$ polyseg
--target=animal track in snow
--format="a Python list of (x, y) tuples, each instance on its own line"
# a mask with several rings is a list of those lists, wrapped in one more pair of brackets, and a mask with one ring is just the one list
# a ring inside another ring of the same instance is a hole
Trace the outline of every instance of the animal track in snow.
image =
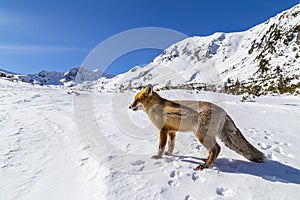
[[(283, 156), (291, 158), (295, 158), (294, 154), (286, 153), (285, 148), (289, 146), (291, 146), (291, 144), (286, 142), (282, 142), (274, 141), (272, 145), (270, 144), (266, 144), (262, 142), (257, 143), (258, 147), (259, 145), (261, 149), (270, 151), (271, 150), (273, 152), (269, 152), (267, 156), (269, 160), (278, 160), (277, 156), (275, 156), (275, 154), (279, 154)], [(273, 134), (268, 134), (271, 135)]]
[(282, 142), (275, 141), (275, 142), (273, 143), (279, 145), (277, 144), (281, 145), (286, 146), (291, 146), (291, 144), (290, 143)]
[(269, 140), (273, 139), (272, 138), (273, 134), (265, 130), (264, 132), (263, 130), (264, 135), (264, 139)]
[(197, 172), (194, 172), (192, 175), (192, 179), (194, 182), (198, 182), (201, 183), (205, 182), (205, 180), (202, 176), (201, 178)]
[(229, 189), (221, 187), (220, 187), (216, 189), (216, 193), (221, 196), (231, 196), (232, 191)]
[(267, 154), (267, 157), (269, 160), (273, 160), (278, 161), (279, 159), (275, 156), (273, 152), (271, 152)]
[(195, 198), (191, 195), (186, 195), (185, 198), (185, 200), (195, 200)]
[(172, 187), (177, 187), (179, 186), (179, 182), (178, 179), (183, 175), (181, 171), (178, 171), (174, 170), (173, 172), (172, 170), (169, 176), (171, 177), (171, 180), (168, 181), (168, 185)]
[(271, 145), (267, 145), (264, 143), (258, 143), (258, 145), (262, 148), (260, 149), (266, 150), (271, 148), (273, 146)]
[(282, 148), (281, 147), (277, 147), (273, 150), (276, 152), (280, 154), (282, 154)]
[(90, 158), (87, 157), (83, 158), (79, 160), (80, 166), (82, 166), (86, 163), (85, 162)]
[(249, 132), (255, 135), (259, 133), (256, 131), (260, 131), (259, 130), (258, 128), (247, 128), (244, 130), (249, 131), (251, 131)]
[(175, 180), (170, 180), (168, 181), (168, 185), (172, 187), (178, 187), (180, 185), (178, 181), (174, 179)]
[(141, 160), (138, 160), (130, 164), (136, 166), (138, 165), (142, 165), (145, 164), (145, 161)]
[(170, 173), (170, 177), (176, 179), (180, 178), (182, 176), (182, 172), (180, 171), (173, 171)]
[(284, 152), (282, 147), (278, 146), (279, 147), (274, 148), (274, 152), (278, 153), (284, 156), (291, 158), (295, 158), (296, 157), (292, 154)]
[(269, 140), (272, 138), (269, 136), (264, 136), (264, 139)]
[(40, 97), (42, 96), (40, 94), (36, 94), (30, 97), (33, 99)]
[(15, 154), (17, 151), (17, 149), (10, 149), (5, 155), (7, 159), (11, 159)]
[[(267, 144), (263, 142), (258, 142), (257, 145), (263, 150), (268, 150), (267, 158), (271, 160), (279, 160), (278, 156), (277, 156), (278, 154), (283, 156), (291, 158), (295, 158), (295, 156), (293, 154), (287, 153), (285, 148), (289, 146), (291, 146), (291, 144), (286, 142), (281, 142), (275, 141), (271, 144)], [(265, 135), (263, 137), (267, 143), (269, 142), (267, 141), (271, 142), (273, 135), (274, 137), (275, 132), (273, 131), (263, 131), (261, 132)]]
[(109, 155), (107, 158), (108, 162), (109, 161), (117, 157), (116, 155)]

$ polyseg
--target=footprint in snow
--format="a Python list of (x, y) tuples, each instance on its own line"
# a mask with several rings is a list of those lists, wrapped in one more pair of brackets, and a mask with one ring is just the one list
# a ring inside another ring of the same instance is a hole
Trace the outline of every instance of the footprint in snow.
[(26, 103), (31, 101), (27, 99), (22, 99), (24, 100), (19, 100), (12, 103), (17, 104), (25, 102)]
[(260, 149), (267, 150), (269, 149), (273, 146), (271, 145), (267, 145), (264, 143), (258, 143), (258, 145), (262, 148)]
[(138, 160), (130, 164), (136, 166), (138, 165), (142, 165), (145, 164), (145, 161), (141, 160)]
[(178, 187), (180, 185), (178, 181), (176, 180), (169, 180), (168, 183), (169, 186), (174, 187)]
[(16, 152), (18, 151), (15, 149), (11, 149), (4, 155), (8, 156), (15, 153)]
[(294, 155), (289, 153), (285, 153), (281, 147), (276, 147), (274, 150), (274, 152), (278, 153), (284, 156), (291, 158), (295, 158), (295, 156)]
[(265, 138), (263, 139), (270, 140), (271, 138), (271, 137), (267, 135), (263, 137)]
[(87, 157), (85, 158), (83, 158), (79, 160), (80, 166), (83, 166), (85, 163), (89, 158)]
[(192, 180), (195, 182), (204, 183), (205, 181), (205, 180), (202, 176), (201, 178), (197, 172), (194, 172), (192, 175)]
[(191, 195), (186, 195), (185, 198), (185, 200), (195, 200), (195, 198)]
[(90, 148), (92, 146), (88, 145), (86, 146), (84, 146), (80, 149), (85, 150), (86, 150)]
[(274, 151), (280, 154), (283, 154), (282, 149), (281, 147), (277, 147), (273, 149), (275, 150)]
[(9, 165), (10, 164), (6, 163), (4, 164), (0, 167), (1, 168), (5, 168), (9, 166)]
[(279, 160), (276, 155), (272, 152), (268, 153), (267, 156), (268, 160), (279, 161)]
[(90, 158), (87, 157), (80, 159), (80, 161), (85, 161), (89, 159)]
[(231, 190), (226, 188), (220, 187), (216, 189), (216, 193), (221, 196), (231, 196), (232, 192)]
[(269, 140), (273, 139), (272, 138), (273, 134), (265, 130), (263, 132), (265, 136), (264, 135), (264, 139)]
[(171, 171), (170, 175), (169, 175), (172, 179), (168, 181), (168, 185), (172, 187), (178, 187), (179, 185), (178, 179), (183, 175), (181, 171), (177, 171), (173, 170), (175, 171)]
[(107, 157), (107, 160), (110, 161), (116, 157), (115, 155), (111, 155)]
[(282, 142), (274, 141), (274, 144), (285, 146), (291, 146), (291, 144), (290, 143)]
[(154, 165), (161, 165), (163, 163), (160, 161), (156, 161), (155, 160)]
[(41, 97), (41, 95), (40, 94), (36, 94), (30, 97), (33, 99), (36, 98)]
[(173, 171), (170, 173), (170, 177), (176, 179), (180, 178), (182, 176), (182, 172), (180, 171)]
[(284, 148), (287, 146), (291, 146), (291, 144), (284, 142), (282, 142), (274, 141), (274, 144), (272, 145), (268, 144), (268, 145), (262, 142), (257, 143), (258, 147), (259, 145), (261, 149), (266, 150), (271, 150), (272, 148), (272, 152), (271, 152), (267, 155), (268, 159), (273, 160), (278, 160), (274, 153), (277, 153), (283, 156), (291, 158), (295, 158), (295, 156), (293, 154), (287, 153), (284, 151)]
[(19, 135), (23, 132), (23, 128), (19, 128), (18, 131), (15, 132), (8, 136), (14, 136)]

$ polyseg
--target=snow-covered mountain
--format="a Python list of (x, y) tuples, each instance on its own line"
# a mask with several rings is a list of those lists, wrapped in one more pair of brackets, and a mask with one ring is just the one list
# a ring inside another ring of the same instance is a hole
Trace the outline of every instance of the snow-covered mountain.
[(93, 81), (97, 80), (103, 76), (106, 77), (112, 77), (112, 75), (106, 74), (98, 70), (93, 70), (87, 67), (83, 66), (76, 66), (67, 72), (63, 72), (49, 71), (44, 70), (40, 72), (37, 74), (19, 74), (0, 69), (0, 77), (3, 77), (9, 80), (16, 81), (20, 81), (34, 84), (45, 85), (59, 85), (74, 86), (76, 82), (77, 83), (81, 83), (84, 81)]
[(195, 36), (188, 38), (173, 45), (168, 48), (145, 67), (135, 67), (128, 72), (118, 76), (108, 81), (100, 81), (101, 88), (109, 88), (113, 87), (126, 88), (138, 87), (151, 83), (163, 87), (183, 87), (200, 88), (211, 86), (233, 93), (243, 93), (248, 92), (258, 95), (270, 92), (284, 93), (286, 92), (295, 93), (300, 86), (300, 23), (300, 3), (287, 11), (283, 12), (263, 23), (243, 32), (227, 33), (216, 33), (210, 36), (204, 37)]

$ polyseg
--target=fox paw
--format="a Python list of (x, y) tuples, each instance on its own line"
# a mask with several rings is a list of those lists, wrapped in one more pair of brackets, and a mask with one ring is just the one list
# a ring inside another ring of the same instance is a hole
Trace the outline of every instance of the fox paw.
[(167, 151), (164, 153), (164, 154), (168, 156), (171, 156), (173, 154)]
[(205, 168), (209, 168), (205, 165), (200, 165), (196, 167), (195, 170), (201, 171), (205, 169)]
[(158, 155), (154, 155), (150, 158), (153, 159), (159, 159), (163, 157)]

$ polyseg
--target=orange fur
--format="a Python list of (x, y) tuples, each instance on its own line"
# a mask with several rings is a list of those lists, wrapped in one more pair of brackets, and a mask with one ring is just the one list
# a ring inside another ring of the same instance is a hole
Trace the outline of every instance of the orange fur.
[(204, 147), (208, 150), (209, 154), (204, 165), (199, 165), (196, 169), (201, 170), (210, 166), (217, 157), (221, 149), (215, 140), (217, 135), (225, 144), (227, 146), (250, 160), (257, 162), (262, 162), (266, 160), (265, 156), (248, 142), (243, 136), (232, 120), (224, 110), (218, 106), (209, 102), (197, 101), (170, 101), (159, 96), (153, 89), (152, 85), (148, 85), (145, 89), (141, 90), (135, 97), (129, 108), (135, 111), (143, 109), (156, 127), (160, 130), (159, 135), (160, 140), (158, 154), (153, 156), (152, 159), (157, 159), (162, 157), (167, 141), (168, 140), (169, 149), (166, 154), (171, 155), (174, 148), (174, 142), (176, 134), (176, 131), (192, 131)]

